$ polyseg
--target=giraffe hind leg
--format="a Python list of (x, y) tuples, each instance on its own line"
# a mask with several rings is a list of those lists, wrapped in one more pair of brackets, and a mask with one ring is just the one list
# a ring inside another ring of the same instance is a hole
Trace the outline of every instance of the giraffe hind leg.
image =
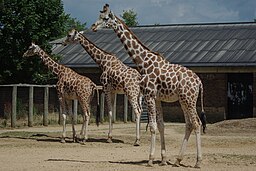
[(159, 131), (160, 135), (161, 151), (161, 155), (162, 159), (160, 165), (163, 166), (167, 165), (166, 150), (165, 144), (164, 129), (163, 112), (162, 110), (161, 101), (156, 101), (156, 115), (157, 127)]
[(201, 123), (199, 117), (196, 115), (197, 122), (195, 123), (197, 124), (195, 130), (196, 139), (197, 153), (197, 159), (196, 163), (194, 167), (197, 168), (201, 168), (202, 156), (201, 141)]
[(83, 144), (87, 141), (88, 137), (88, 128), (90, 117), (90, 113), (89, 106), (88, 102), (87, 104), (85, 98), (84, 101), (80, 100), (80, 103), (82, 107), (83, 113), (83, 122), (80, 134), (81, 144)]
[(184, 138), (183, 139), (180, 151), (175, 163), (174, 162), (174, 166), (178, 167), (180, 166), (180, 162), (181, 162), (184, 156), (186, 149), (188, 141), (192, 131), (192, 125), (190, 123), (186, 123), (185, 134)]

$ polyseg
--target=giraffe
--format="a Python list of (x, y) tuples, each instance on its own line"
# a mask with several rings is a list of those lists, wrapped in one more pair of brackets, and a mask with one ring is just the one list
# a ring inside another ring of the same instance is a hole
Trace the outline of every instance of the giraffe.
[[(38, 55), (42, 61), (53, 73), (57, 75), (58, 79), (56, 86), (57, 92), (61, 107), (62, 111), (63, 123), (63, 130), (61, 140), (62, 143), (65, 143), (66, 131), (66, 113), (71, 114), (72, 121), (73, 141), (75, 142), (77, 141), (77, 137), (74, 123), (74, 119), (72, 109), (72, 100), (77, 99), (81, 106), (84, 113), (83, 117), (83, 121), (82, 128), (80, 134), (82, 142), (80, 143), (84, 143), (87, 139), (88, 129), (88, 125), (90, 117), (90, 103), (93, 97), (95, 91), (97, 91), (98, 106), (97, 109), (99, 108), (99, 103), (98, 90), (96, 86), (90, 79), (75, 72), (69, 68), (59, 64), (52, 59), (49, 55), (36, 44), (32, 43), (32, 44), (24, 54), (23, 57), (28, 57)], [(97, 111), (96, 121), (98, 126), (99, 120), (99, 111)]]
[(101, 84), (102, 82), (104, 92), (106, 93), (107, 103), (109, 111), (109, 129), (108, 138), (107, 142), (112, 142), (112, 124), (113, 98), (114, 93), (123, 93), (127, 96), (130, 103), (134, 111), (136, 118), (136, 139), (133, 146), (140, 146), (140, 118), (142, 110), (141, 107), (141, 98), (140, 87), (139, 85), (141, 80), (141, 76), (139, 72), (135, 69), (129, 67), (124, 64), (114, 55), (107, 52), (103, 50), (98, 47), (87, 38), (84, 36), (83, 32), (79, 32), (73, 29), (67, 34), (67, 39), (63, 42), (64, 45), (70, 43), (80, 43), (84, 49), (99, 66), (103, 72), (100, 78)]
[(183, 111), (186, 124), (185, 133), (179, 154), (175, 163), (174, 166), (179, 166), (184, 156), (188, 140), (192, 131), (194, 131), (196, 135), (197, 159), (195, 166), (196, 168), (200, 168), (202, 159), (201, 140), (201, 135), (200, 130), (201, 122), (196, 110), (196, 102), (201, 90), (201, 101), (202, 111), (204, 111), (203, 106), (203, 86), (201, 80), (194, 72), (187, 68), (177, 64), (172, 64), (165, 59), (162, 55), (152, 51), (144, 45), (128, 27), (127, 25), (111, 12), (107, 3), (100, 12), (99, 18), (92, 26), (91, 28), (94, 32), (103, 27), (111, 27), (115, 32), (121, 41), (130, 56), (136, 64), (142, 76), (142, 80), (140, 85), (148, 108), (149, 116), (149, 124), (151, 135), (150, 151), (148, 165), (153, 167), (153, 164), (155, 149), (156, 129), (158, 128), (160, 134), (161, 148), (161, 156), (162, 158), (161, 165), (167, 165), (166, 156), (166, 151), (164, 133), (164, 127), (161, 101), (168, 102), (180, 101), (179, 102)]

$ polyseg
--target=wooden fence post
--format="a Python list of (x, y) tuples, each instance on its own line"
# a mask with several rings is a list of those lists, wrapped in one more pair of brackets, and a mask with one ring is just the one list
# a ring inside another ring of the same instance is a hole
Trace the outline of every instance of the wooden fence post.
[(128, 109), (128, 98), (125, 94), (124, 96), (124, 123), (127, 123)]
[(100, 116), (101, 122), (104, 122), (104, 108), (105, 98), (105, 94), (103, 91), (100, 96)]
[(33, 126), (33, 102), (34, 88), (35, 87), (31, 86), (29, 88), (29, 107), (28, 122), (28, 126), (31, 127)]
[(46, 87), (44, 89), (44, 109), (43, 120), (43, 124), (44, 126), (48, 126), (48, 107), (49, 93), (49, 89), (50, 88)]
[(11, 122), (11, 127), (14, 127), (12, 128), (16, 127), (16, 122), (17, 108), (17, 86), (13, 86), (12, 95), (12, 107)]

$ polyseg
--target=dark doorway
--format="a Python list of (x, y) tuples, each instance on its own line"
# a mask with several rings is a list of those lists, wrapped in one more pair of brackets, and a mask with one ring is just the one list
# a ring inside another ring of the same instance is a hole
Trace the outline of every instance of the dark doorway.
[(228, 100), (228, 114), (227, 119), (237, 119), (253, 117), (253, 89), (252, 91), (253, 85), (253, 74), (251, 73), (241, 73), (237, 74), (228, 74), (228, 85), (227, 90), (228, 96), (227, 94)]

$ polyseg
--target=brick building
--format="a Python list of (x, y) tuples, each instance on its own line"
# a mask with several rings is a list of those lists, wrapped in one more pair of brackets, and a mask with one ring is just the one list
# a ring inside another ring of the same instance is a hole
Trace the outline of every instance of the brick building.
[[(159, 52), (168, 60), (172, 63), (180, 64), (191, 69), (199, 75), (204, 85), (204, 104), (208, 119), (211, 122), (219, 121), (225, 119), (231, 119), (252, 117), (256, 116), (256, 22), (246, 23), (221, 23), (199, 24), (163, 25), (146, 26), (132, 27), (131, 29), (143, 43), (153, 51)], [(60, 63), (72, 68), (78, 72), (90, 77), (95, 83), (100, 84), (99, 79), (101, 72), (97, 65), (81, 46), (80, 44), (74, 44), (63, 47), (61, 43), (65, 38), (51, 42), (53, 46), (52, 50), (54, 54), (58, 54), (62, 56)], [(125, 64), (135, 68), (137, 68), (126, 52), (116, 34), (110, 29), (103, 29), (95, 33), (89, 30), (85, 31), (86, 37), (93, 42), (100, 48), (117, 55)], [(183, 121), (183, 114), (178, 103), (163, 103), (164, 117), (166, 121)], [(198, 112), (200, 112), (200, 103), (198, 103)]]

